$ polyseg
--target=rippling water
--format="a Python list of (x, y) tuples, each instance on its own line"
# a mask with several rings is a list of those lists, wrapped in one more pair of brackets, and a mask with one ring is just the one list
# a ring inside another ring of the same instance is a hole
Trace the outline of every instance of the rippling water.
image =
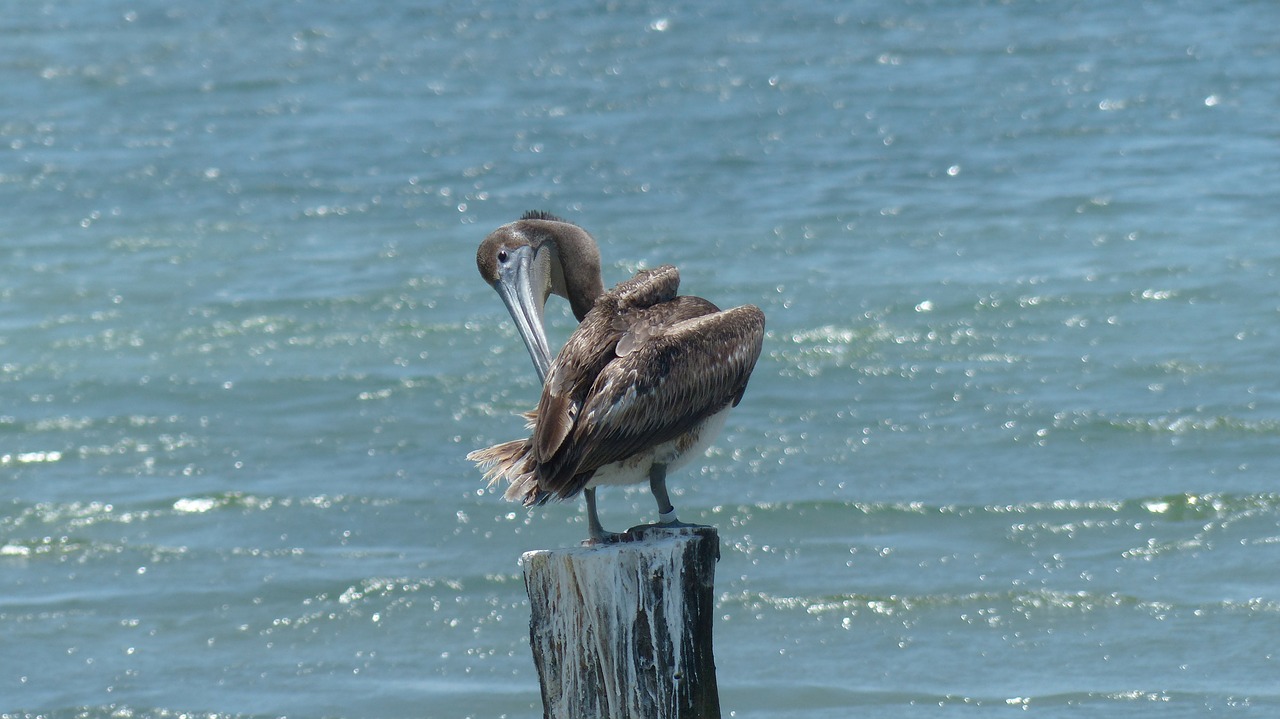
[[(686, 292), (766, 310), (770, 333), (746, 398), (706, 460), (671, 479), (683, 517), (719, 526), (717, 665), (727, 717), (953, 716), (1000, 707), (1049, 715), (1168, 716), (1276, 713), (1280, 619), (1280, 389), (1273, 359), (1280, 350), (1276, 78), (1280, 16), (1273, 4), (837, 2), (608, 5), (589, 3), (142, 3), (14, 4), (1, 11), (0, 244), (6, 264), (0, 299), (0, 716), (170, 717), (175, 716), (539, 717), (519, 553), (576, 543), (587, 531), (576, 505), (522, 510), (485, 491), (465, 452), (516, 435), (538, 389), (524, 349), (472, 260), (486, 232), (536, 207), (578, 220), (600, 239), (610, 285), (642, 266), (677, 263)], [(607, 527), (650, 519), (646, 492), (610, 490), (601, 503)], [(573, 320), (558, 303), (549, 311), (552, 339), (567, 337)]]

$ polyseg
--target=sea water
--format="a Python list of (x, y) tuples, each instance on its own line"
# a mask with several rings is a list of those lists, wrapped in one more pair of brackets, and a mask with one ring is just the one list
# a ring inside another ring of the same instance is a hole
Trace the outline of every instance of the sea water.
[[(821, 718), (984, 715), (1026, 709), (1040, 716), (1271, 716), (1280, 710), (1280, 266), (1279, 7), (1272, 3), (971, 2), (201, 2), (9, 2), (0, 18), (0, 717), (540, 717), (519, 556), (524, 550), (574, 546), (587, 532), (579, 503), (524, 509), (487, 490), (465, 453), (519, 435), (540, 388), (500, 300), (476, 275), (473, 251), (488, 231), (536, 208), (579, 222), (599, 239), (607, 285), (664, 262), (681, 267), (683, 292), (764, 309), (769, 334), (745, 398), (706, 458), (670, 478), (681, 517), (720, 528), (715, 648), (724, 716)], [(606, 528), (652, 521), (655, 509), (644, 488), (601, 492)], [(547, 318), (556, 347), (573, 328), (564, 303), (553, 297)]]

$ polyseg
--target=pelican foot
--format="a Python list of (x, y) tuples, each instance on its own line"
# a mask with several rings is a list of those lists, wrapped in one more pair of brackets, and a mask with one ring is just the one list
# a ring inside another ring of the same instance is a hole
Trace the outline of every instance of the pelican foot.
[(700, 530), (714, 530), (713, 526), (688, 523), (675, 520), (670, 522), (659, 522), (634, 526), (629, 529), (624, 533), (625, 541), (642, 541), (650, 535), (660, 536), (665, 535), (698, 534)]
[(591, 547), (602, 546), (619, 543), (629, 539), (628, 533), (610, 532), (601, 530), (599, 533), (594, 533), (588, 538), (581, 541), (580, 546), (585, 547)]

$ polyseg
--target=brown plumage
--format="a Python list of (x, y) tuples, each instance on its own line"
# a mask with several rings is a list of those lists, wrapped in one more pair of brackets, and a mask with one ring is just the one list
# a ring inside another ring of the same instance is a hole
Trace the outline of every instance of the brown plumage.
[[(530, 505), (570, 498), (598, 483), (616, 484), (650, 480), (665, 522), (676, 523), (665, 492), (665, 471), (690, 461), (695, 451), (705, 447), (719, 427), (715, 419), (741, 400), (763, 343), (764, 315), (756, 306), (745, 306), (723, 311), (702, 297), (678, 296), (679, 274), (675, 267), (668, 265), (645, 271), (595, 298), (580, 324), (548, 368), (538, 407), (527, 415), (530, 437), (471, 452), (467, 457), (480, 465), (491, 483), (507, 480), (506, 498)], [(592, 492), (587, 492), (593, 539), (601, 539)], [(536, 344), (525, 339), (532, 354)]]

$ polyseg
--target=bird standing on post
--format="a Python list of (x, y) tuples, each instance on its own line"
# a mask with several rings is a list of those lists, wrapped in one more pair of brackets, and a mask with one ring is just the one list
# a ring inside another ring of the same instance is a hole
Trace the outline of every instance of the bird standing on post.
[[(531, 437), (470, 452), (467, 457), (483, 468), (490, 483), (507, 480), (506, 498), (531, 506), (585, 494), (591, 543), (618, 541), (623, 535), (603, 531), (596, 508), (595, 487), (649, 481), (663, 527), (689, 526), (678, 521), (666, 487), (666, 475), (704, 452), (722, 428), (728, 409), (739, 404), (763, 344), (764, 314), (751, 304), (724, 311), (702, 298), (677, 295), (680, 274), (672, 265), (644, 270), (605, 293), (596, 242), (584, 229), (544, 212), (528, 212), (518, 221), (500, 227), (483, 240), (476, 257), (480, 273), (498, 292), (511, 315), (544, 384), (537, 410), (526, 414)], [(551, 293), (567, 298), (580, 324), (552, 362), (543, 327), (543, 307)]]

